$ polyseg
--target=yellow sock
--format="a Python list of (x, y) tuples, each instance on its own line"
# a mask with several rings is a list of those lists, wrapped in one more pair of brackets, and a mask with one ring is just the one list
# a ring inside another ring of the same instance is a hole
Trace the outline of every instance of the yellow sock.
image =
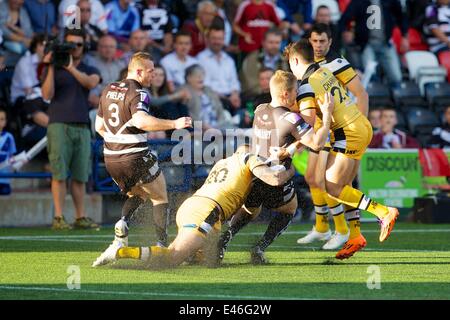
[(168, 255), (169, 251), (169, 249), (164, 247), (154, 246), (152, 246), (151, 248), (150, 246), (151, 256), (156, 257), (164, 257)]
[(326, 193), (318, 188), (310, 188), (311, 197), (314, 205), (315, 211), (315, 215), (316, 219), (315, 226), (316, 231), (323, 233), (329, 231), (328, 210), (327, 203), (325, 197)]
[(141, 248), (139, 247), (123, 247), (119, 249), (117, 253), (117, 257), (120, 259), (128, 258), (135, 259), (140, 259), (141, 253)]
[(333, 220), (335, 224), (335, 228), (338, 233), (343, 234), (347, 234), (348, 232), (348, 228), (345, 217), (344, 213), (344, 209), (343, 205), (334, 198), (333, 198), (327, 194), (326, 194), (325, 198), (331, 214), (332, 214)]
[(353, 239), (361, 235), (360, 226), (360, 221), (358, 218), (357, 220), (353, 220), (349, 221), (350, 229), (350, 234), (349, 239)]
[(361, 234), (360, 227), (360, 212), (359, 210), (344, 204), (345, 212), (345, 217), (349, 224), (350, 234), (349, 239), (352, 239), (357, 237)]
[(157, 257), (166, 257), (169, 251), (167, 248), (163, 248), (156, 246), (150, 247), (124, 247), (119, 249), (117, 255), (119, 259), (129, 258), (134, 259), (138, 259), (146, 261), (152, 256)]
[(355, 189), (348, 185), (346, 185), (341, 192), (338, 198), (340, 201), (352, 207), (367, 211), (373, 214), (379, 218), (385, 217), (388, 213), (388, 209), (387, 207), (372, 200), (359, 190)]

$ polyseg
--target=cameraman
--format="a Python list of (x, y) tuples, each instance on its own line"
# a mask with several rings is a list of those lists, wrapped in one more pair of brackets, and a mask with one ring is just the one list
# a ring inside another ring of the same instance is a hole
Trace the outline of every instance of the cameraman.
[(85, 32), (81, 29), (66, 29), (64, 37), (65, 42), (76, 47), (70, 51), (68, 64), (58, 69), (54, 64), (51, 51), (44, 58), (43, 62), (47, 64), (46, 72), (42, 86), (42, 95), (45, 100), (51, 100), (48, 111), (49, 115), (49, 122), (47, 135), (49, 159), (52, 173), (52, 181), (51, 186), (55, 210), (55, 215), (52, 226), (53, 229), (70, 229), (63, 216), (63, 208), (66, 192), (66, 182), (70, 170), (71, 178), (71, 192), (76, 212), (76, 219), (73, 228), (95, 228), (99, 226), (93, 220), (85, 216), (84, 202), (85, 188), (90, 171), (91, 136), (89, 126), (89, 108), (88, 99), (89, 91), (97, 86), (101, 79), (99, 71), (95, 68), (82, 63), (85, 43)]

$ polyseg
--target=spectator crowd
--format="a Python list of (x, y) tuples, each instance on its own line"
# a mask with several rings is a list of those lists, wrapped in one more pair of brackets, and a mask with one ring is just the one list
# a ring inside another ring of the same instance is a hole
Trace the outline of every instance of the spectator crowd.
[[(127, 62), (135, 52), (145, 51), (150, 53), (155, 63), (155, 76), (150, 90), (152, 113), (158, 117), (172, 119), (189, 115), (196, 121), (203, 121), (203, 127), (221, 129), (251, 126), (254, 108), (260, 103), (271, 101), (267, 83), (275, 69), (290, 69), (281, 52), (288, 43), (308, 36), (313, 23), (324, 23), (330, 27), (332, 36), (331, 49), (347, 58), (363, 78), (368, 76), (367, 68), (371, 62), (377, 62), (377, 67), (367, 82), (381, 83), (391, 90), (402, 87), (403, 82), (414, 81), (409, 75), (405, 56), (409, 51), (422, 50), (434, 54), (443, 68), (450, 59), (450, 0), (330, 0), (326, 1), (304, 0), (203, 0), (0, 0), (0, 103), (5, 115), (5, 130), (10, 130), (15, 138), (18, 149), (26, 148), (47, 134), (46, 130), (61, 124), (87, 124), (93, 122), (101, 93), (107, 83), (125, 78)], [(399, 117), (405, 114), (391, 98), (392, 103), (372, 104), (370, 116), (375, 132), (371, 147), (390, 148), (418, 146), (425, 143), (411, 137), (416, 132), (408, 132), (408, 125), (398, 129)], [(51, 88), (45, 81), (49, 72), (41, 66), (49, 61), (47, 48), (52, 39), (67, 41), (67, 31), (75, 29), (81, 32), (71, 36), (80, 40), (72, 41), (80, 51), (80, 59), (69, 72), (72, 78), (62, 71), (54, 70), (55, 85)], [(433, 112), (437, 122), (429, 136), (430, 144), (443, 146), (448, 145), (448, 110), (443, 104), (438, 108), (424, 106), (427, 110)], [(149, 138), (165, 138), (168, 134), (161, 132), (152, 134)], [(374, 4), (380, 8), (375, 19), (370, 9)], [(61, 172), (60, 182), (67, 177)]]

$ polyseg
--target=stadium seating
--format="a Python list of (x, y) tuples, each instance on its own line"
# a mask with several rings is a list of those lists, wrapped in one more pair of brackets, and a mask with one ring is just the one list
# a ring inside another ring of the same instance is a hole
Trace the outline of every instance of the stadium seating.
[(425, 106), (426, 102), (422, 96), (420, 90), (418, 86), (415, 82), (403, 82), (399, 88), (394, 88), (392, 91), (393, 99), (396, 107), (403, 109), (407, 108), (412, 105), (415, 106)]
[(428, 141), (431, 135), (432, 130), (441, 124), (438, 118), (435, 113), (427, 109), (419, 107), (411, 107), (406, 111), (406, 115), (409, 131), (413, 135), (419, 140), (422, 145), (425, 145)]
[[(419, 31), (413, 28), (409, 28), (408, 31), (409, 50), (414, 51), (428, 51), (429, 49), (428, 45), (424, 41)], [(393, 31), (392, 39), (396, 47), (397, 53), (399, 54), (403, 54), (400, 50), (401, 39), (402, 37), (400, 29), (397, 26)]]
[(447, 82), (450, 82), (450, 51), (446, 51), (439, 53), (438, 56), (439, 63), (447, 70)]
[(409, 73), (410, 80), (414, 80), (419, 86), (422, 95), (426, 94), (425, 93), (425, 84), (427, 83), (444, 82), (446, 79), (447, 73), (446, 69), (440, 66), (437, 57), (433, 53), (425, 51), (410, 51), (405, 54), (405, 58)]
[(393, 102), (391, 96), (390, 91), (388, 86), (384, 84), (375, 82), (372, 82), (368, 84), (367, 88), (367, 92), (369, 96), (369, 105), (371, 108), (374, 107), (393, 106)]
[(408, 131), (407, 124), (405, 118), (404, 113), (398, 110), (396, 111), (397, 117), (397, 124), (395, 127), (395, 128), (400, 130), (404, 132), (406, 132)]
[(443, 110), (450, 104), (450, 83), (434, 83), (426, 86), (426, 98), (431, 108), (439, 115), (441, 115)]

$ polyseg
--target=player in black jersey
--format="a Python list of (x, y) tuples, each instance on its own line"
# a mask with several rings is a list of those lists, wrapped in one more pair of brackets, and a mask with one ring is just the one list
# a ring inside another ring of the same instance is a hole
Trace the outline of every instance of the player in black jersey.
[[(273, 158), (274, 149), (287, 147), (291, 150), (296, 150), (296, 141), (315, 150), (320, 150), (324, 145), (328, 136), (329, 127), (334, 104), (330, 96), (326, 96), (324, 103), (318, 102), (325, 115), (324, 125), (315, 133), (312, 127), (300, 117), (296, 103), (297, 91), (297, 79), (292, 73), (278, 70), (270, 81), (270, 88), (272, 99), (271, 104), (261, 104), (256, 108), (253, 125), (252, 146), (252, 153), (259, 156), (265, 161), (274, 165), (283, 165), (289, 169), (291, 159), (280, 162)], [(244, 226), (259, 214), (262, 206), (268, 209), (273, 209), (275, 213), (264, 235), (253, 249), (252, 254), (252, 264), (262, 264), (266, 262), (264, 255), (265, 249), (288, 227), (297, 208), (297, 201), (292, 178), (282, 186), (278, 187), (271, 186), (260, 180), (255, 180), (252, 190), (248, 196), (244, 205), (231, 221), (230, 228), (222, 234), (219, 243), (219, 259), (223, 259), (224, 252), (231, 238)]]
[(153, 214), (158, 241), (156, 245), (167, 246), (167, 221), (168, 199), (165, 179), (158, 164), (156, 156), (149, 150), (147, 142), (147, 131), (156, 131), (187, 128), (191, 126), (191, 117), (184, 117), (174, 120), (166, 120), (155, 118), (149, 114), (149, 106), (150, 98), (146, 88), (150, 86), (153, 76), (154, 65), (149, 54), (138, 52), (132, 56), (128, 66), (127, 79), (109, 84), (102, 92), (95, 124), (96, 130), (105, 140), (104, 153), (106, 167), (115, 182), (128, 197), (122, 209), (122, 217), (115, 225), (115, 242), (122, 242), (126, 247), (128, 240), (128, 222), (134, 211), (147, 199), (151, 200), (153, 204)]

